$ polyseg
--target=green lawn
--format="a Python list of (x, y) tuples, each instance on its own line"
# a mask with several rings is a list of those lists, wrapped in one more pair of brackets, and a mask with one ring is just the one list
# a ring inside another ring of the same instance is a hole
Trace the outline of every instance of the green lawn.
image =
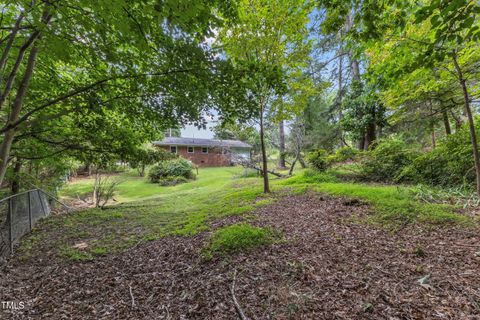
[[(171, 187), (164, 187), (148, 182), (146, 178), (137, 177), (127, 173), (120, 176), (126, 180), (120, 185), (116, 199), (121, 203), (107, 207), (105, 210), (89, 209), (68, 215), (50, 217), (39, 225), (40, 232), (35, 232), (24, 242), (23, 249), (29, 255), (37, 244), (49, 237), (48, 243), (55, 239), (51, 246), (59, 249), (60, 255), (76, 260), (89, 259), (96, 255), (118, 251), (144, 241), (157, 239), (168, 234), (189, 235), (208, 229), (208, 222), (225, 216), (242, 214), (252, 210), (257, 206), (268, 204), (273, 198), (262, 194), (261, 180), (257, 177), (243, 178), (244, 169), (235, 167), (211, 168), (200, 169), (196, 181)], [(91, 192), (93, 183), (93, 179), (80, 179), (61, 190), (60, 195), (64, 197)], [(86, 248), (78, 249), (73, 247), (82, 242)]]
[[(338, 177), (328, 173), (316, 173), (309, 170), (299, 170), (295, 176), (288, 179), (271, 179), (274, 195), (263, 195), (261, 178), (252, 174), (243, 178), (244, 169), (235, 167), (199, 169), (197, 180), (172, 187), (164, 187), (150, 183), (145, 179), (126, 172), (120, 176), (125, 180), (120, 186), (116, 198), (119, 202), (104, 209), (89, 209), (67, 215), (53, 216), (40, 223), (37, 229), (23, 241), (21, 251), (28, 257), (38, 250), (37, 245), (46, 243), (61, 256), (76, 260), (91, 259), (96, 256), (119, 251), (145, 241), (154, 240), (167, 235), (191, 235), (210, 228), (208, 223), (220, 218), (233, 215), (242, 215), (249, 219), (248, 213), (258, 207), (275, 201), (275, 195), (287, 193), (301, 193), (311, 190), (338, 196), (361, 199), (373, 207), (374, 213), (366, 219), (387, 226), (398, 226), (407, 223), (426, 223), (430, 224), (451, 223), (464, 224), (472, 220), (454, 212), (454, 208), (450, 206), (421, 203), (413, 199), (406, 187), (387, 186), (340, 182)], [(93, 179), (81, 179), (67, 185), (61, 192), (63, 198), (92, 191)]]
[[(138, 200), (145, 200), (149, 198), (155, 198), (182, 194), (185, 192), (189, 194), (194, 193), (212, 193), (223, 188), (225, 184), (231, 182), (232, 178), (241, 177), (243, 172), (243, 168), (233, 167), (224, 167), (220, 168), (200, 168), (196, 180), (187, 184), (182, 184), (171, 187), (165, 187), (150, 183), (147, 177), (140, 177), (133, 171), (120, 174), (119, 179), (123, 181), (118, 187), (118, 191), (115, 198), (118, 202), (128, 202)], [(94, 180), (93, 178), (81, 178), (65, 186), (60, 192), (60, 196), (65, 197), (75, 197), (76, 194), (84, 194), (92, 191)]]

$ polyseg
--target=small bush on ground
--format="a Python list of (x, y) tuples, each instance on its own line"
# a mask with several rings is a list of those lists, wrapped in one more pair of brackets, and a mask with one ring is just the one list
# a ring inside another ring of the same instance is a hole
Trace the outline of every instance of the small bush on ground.
[(361, 170), (364, 176), (370, 180), (379, 181), (396, 181), (399, 179), (404, 168), (412, 163), (418, 156), (419, 152), (415, 150), (404, 141), (396, 136), (392, 138), (384, 139), (377, 142), (374, 149), (368, 152), (366, 159), (362, 162)]
[(321, 171), (325, 171), (328, 167), (329, 165), (328, 152), (322, 149), (318, 149), (316, 150), (311, 152), (307, 154), (307, 162), (316, 170)]
[(348, 160), (354, 160), (359, 155), (360, 151), (354, 148), (347, 146), (343, 146), (345, 147), (340, 148), (336, 151), (334, 155), (333, 162), (344, 162)]
[(333, 165), (337, 163), (341, 163), (350, 160), (354, 160), (358, 158), (360, 151), (355, 149), (351, 147), (346, 146), (339, 149), (333, 154), (328, 154), (326, 150), (320, 149), (310, 152), (307, 156), (307, 160), (310, 165), (314, 169), (318, 171), (324, 171)]
[(195, 179), (195, 175), (193, 171), (194, 167), (191, 162), (182, 158), (178, 158), (161, 162), (151, 168), (149, 172), (149, 178), (151, 182), (155, 183), (159, 183), (161, 179), (164, 179), (168, 177), (182, 177), (186, 179)]
[(96, 174), (93, 189), (93, 200), (95, 207), (104, 208), (110, 200), (115, 200), (113, 199), (114, 195), (118, 190), (119, 185), (125, 181), (121, 178), (116, 176), (107, 176), (109, 175), (104, 176), (100, 174)]
[(229, 254), (243, 250), (269, 244), (275, 240), (276, 236), (275, 232), (272, 230), (267, 228), (255, 227), (247, 223), (239, 223), (220, 228), (213, 233), (207, 246), (204, 252), (207, 257), (211, 257), (214, 253)]
[(320, 172), (310, 169), (306, 169), (302, 174), (294, 176), (290, 178), (283, 181), (282, 184), (288, 185), (299, 184), (311, 184), (327, 182), (338, 182), (337, 178), (329, 172)]

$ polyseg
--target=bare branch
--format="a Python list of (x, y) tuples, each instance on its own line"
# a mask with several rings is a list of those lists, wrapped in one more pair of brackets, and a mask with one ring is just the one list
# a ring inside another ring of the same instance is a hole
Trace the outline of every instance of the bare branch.
[(235, 293), (235, 286), (237, 270), (235, 269), (233, 277), (233, 283), (232, 281), (231, 291), (232, 297), (235, 307), (240, 319), (243, 320), (248, 320), (248, 319), (245, 315), (239, 303), (236, 298)]

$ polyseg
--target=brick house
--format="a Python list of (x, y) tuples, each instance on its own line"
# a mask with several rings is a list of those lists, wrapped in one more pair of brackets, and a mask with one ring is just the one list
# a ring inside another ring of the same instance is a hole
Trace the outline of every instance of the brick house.
[(250, 159), (251, 155), (252, 146), (241, 141), (233, 140), (226, 140), (204, 139), (194, 138), (172, 137), (168, 137), (163, 140), (153, 142), (153, 145), (164, 149), (170, 152), (175, 153), (182, 157), (191, 161), (200, 167), (210, 167), (229, 166), (233, 165), (240, 160)]

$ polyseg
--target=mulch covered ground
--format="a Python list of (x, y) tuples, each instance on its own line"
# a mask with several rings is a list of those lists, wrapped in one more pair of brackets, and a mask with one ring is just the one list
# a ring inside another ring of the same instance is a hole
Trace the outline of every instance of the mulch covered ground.
[(0, 300), (26, 301), (26, 308), (8, 314), (0, 312), (0, 318), (71, 319), (238, 319), (232, 299), (231, 289), (233, 274), (237, 269), (235, 296), (249, 319), (480, 319), (480, 258), (476, 254), (480, 249), (479, 230), (460, 228), (408, 226), (395, 233), (368, 225), (355, 223), (353, 217), (369, 214), (368, 207), (360, 203), (323, 197), (317, 194), (300, 196), (290, 196), (257, 211), (259, 224), (269, 225), (283, 232), (285, 239), (276, 244), (226, 258), (217, 257), (209, 261), (203, 260), (199, 253), (205, 241), (205, 233), (189, 238), (171, 237), (141, 245), (121, 254), (107, 256), (91, 262), (77, 263), (46, 259), (35, 263), (15, 261), (0, 276)]

